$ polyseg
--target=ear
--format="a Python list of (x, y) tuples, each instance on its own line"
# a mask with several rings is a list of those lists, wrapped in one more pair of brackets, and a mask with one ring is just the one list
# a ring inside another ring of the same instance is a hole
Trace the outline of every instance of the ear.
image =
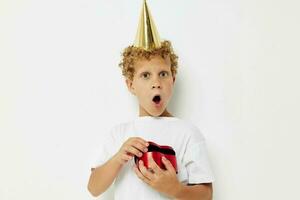
[(129, 91), (134, 95), (135, 95), (135, 93), (133, 85), (133, 81), (129, 79), (126, 78), (126, 84)]
[(173, 85), (175, 82), (176, 78), (177, 77), (173, 76)]

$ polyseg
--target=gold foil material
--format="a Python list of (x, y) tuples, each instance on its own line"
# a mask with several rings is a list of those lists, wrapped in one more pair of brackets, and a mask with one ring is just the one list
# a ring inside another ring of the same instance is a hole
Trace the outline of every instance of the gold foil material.
[(151, 50), (155, 48), (159, 48), (161, 45), (161, 41), (157, 30), (147, 4), (146, 0), (144, 0), (143, 3), (141, 14), (135, 41), (134, 44), (135, 47), (141, 48), (147, 51)]

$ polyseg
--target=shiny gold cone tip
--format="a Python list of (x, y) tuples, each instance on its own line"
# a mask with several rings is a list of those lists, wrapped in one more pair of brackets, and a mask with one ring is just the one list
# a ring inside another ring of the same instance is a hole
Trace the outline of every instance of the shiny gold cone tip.
[(161, 47), (161, 41), (155, 25), (150, 12), (148, 8), (146, 0), (143, 0), (143, 4), (139, 23), (135, 41), (134, 46), (140, 48), (141, 48), (147, 51), (157, 48)]

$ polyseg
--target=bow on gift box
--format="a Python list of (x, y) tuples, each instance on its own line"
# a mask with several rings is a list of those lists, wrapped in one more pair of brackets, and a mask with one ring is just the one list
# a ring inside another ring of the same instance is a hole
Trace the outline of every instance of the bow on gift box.
[(166, 169), (162, 161), (162, 156), (166, 157), (171, 163), (173, 166), (177, 174), (178, 172), (177, 167), (176, 156), (175, 152), (172, 147), (163, 145), (159, 145), (153, 142), (149, 141), (148, 151), (144, 153), (143, 154), (141, 157), (134, 156), (134, 159), (137, 166), (138, 166), (139, 159), (140, 160), (142, 160), (144, 164), (147, 169), (149, 168), (149, 157), (152, 156), (154, 160), (161, 169)]

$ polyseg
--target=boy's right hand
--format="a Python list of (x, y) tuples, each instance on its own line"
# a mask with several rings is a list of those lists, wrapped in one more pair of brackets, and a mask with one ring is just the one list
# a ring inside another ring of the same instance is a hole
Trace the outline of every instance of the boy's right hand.
[(114, 156), (117, 161), (122, 165), (126, 164), (127, 162), (135, 156), (140, 157), (144, 154), (143, 153), (148, 151), (148, 149), (149, 143), (143, 139), (139, 137), (132, 137), (128, 139), (125, 141), (118, 152)]

